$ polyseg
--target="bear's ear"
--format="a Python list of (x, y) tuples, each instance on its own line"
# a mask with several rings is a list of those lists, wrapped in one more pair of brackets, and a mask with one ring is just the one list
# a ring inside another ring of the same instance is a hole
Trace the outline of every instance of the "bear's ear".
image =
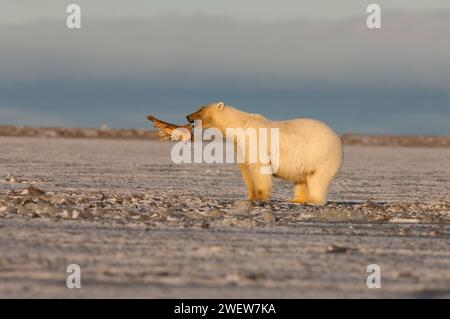
[(217, 105), (218, 109), (221, 110), (225, 107), (223, 106), (225, 106), (223, 102), (218, 102)]

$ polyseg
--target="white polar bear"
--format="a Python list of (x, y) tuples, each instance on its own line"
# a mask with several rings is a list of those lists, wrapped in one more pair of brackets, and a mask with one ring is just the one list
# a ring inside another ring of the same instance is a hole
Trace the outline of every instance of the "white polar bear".
[[(332, 129), (322, 122), (311, 119), (296, 119), (284, 121), (274, 121), (266, 119), (262, 115), (243, 112), (231, 106), (226, 105), (222, 102), (215, 102), (202, 107), (198, 111), (187, 116), (188, 121), (192, 123), (196, 120), (201, 120), (203, 128), (215, 128), (220, 130), (225, 137), (227, 128), (255, 128), (259, 133), (259, 128), (279, 128), (279, 146), (278, 169), (274, 176), (293, 182), (295, 186), (295, 193), (292, 203), (305, 203), (319, 205), (325, 204), (330, 183), (337, 173), (341, 166), (343, 158), (343, 148), (341, 139)], [(241, 172), (248, 190), (248, 200), (270, 200), (272, 189), (272, 175), (261, 173), (261, 162), (251, 163), (247, 161), (239, 164)]]

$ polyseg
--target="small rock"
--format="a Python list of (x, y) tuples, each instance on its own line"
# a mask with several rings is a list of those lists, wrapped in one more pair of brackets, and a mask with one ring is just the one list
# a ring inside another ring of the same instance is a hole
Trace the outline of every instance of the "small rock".
[(411, 234), (411, 231), (409, 229), (401, 228), (400, 230), (399, 228), (398, 234), (401, 236), (407, 236)]
[(66, 219), (72, 219), (72, 212), (67, 210), (63, 210), (62, 215), (63, 218)]
[(379, 214), (375, 214), (377, 215), (370, 215), (368, 216), (368, 220), (372, 221), (383, 222), (389, 221), (391, 218), (390, 216)]
[(135, 220), (142, 220), (144, 219), (144, 215), (136, 213), (134, 214), (130, 214), (130, 219)]
[(53, 215), (45, 212), (41, 212), (43, 213), (39, 213), (39, 215), (41, 218), (45, 218), (50, 219), (54, 217)]
[(176, 214), (177, 210), (173, 208), (167, 208), (169, 209), (162, 210), (158, 212), (160, 222), (161, 221), (170, 221), (176, 219)]
[(433, 230), (429, 232), (428, 235), (432, 237), (436, 237), (440, 235), (440, 232), (435, 230)]
[(72, 213), (72, 219), (79, 219), (81, 215), (81, 212), (77, 210), (73, 210)]
[(248, 219), (245, 219), (241, 220), (237, 220), (233, 223), (238, 226), (247, 228), (251, 228), (256, 226), (256, 222), (254, 220)]
[(166, 220), (169, 222), (174, 222), (178, 220), (175, 216), (167, 216)]
[(329, 253), (344, 253), (352, 249), (345, 247), (335, 245), (329, 245), (327, 248), (326, 252)]
[(394, 205), (388, 208), (387, 211), (393, 213), (397, 213), (404, 212), (405, 210), (405, 209), (402, 205), (398, 204), (397, 204), (395, 205)]
[(224, 216), (224, 212), (218, 209), (213, 209), (215, 210), (211, 210), (207, 212), (207, 217), (214, 219), (216, 219), (220, 218)]
[(208, 224), (210, 223), (204, 222), (201, 224), (201, 228), (206, 229), (208, 229), (210, 225)]
[(0, 215), (15, 214), (17, 214), (18, 211), (17, 208), (9, 206), (4, 206), (0, 207)]
[(276, 220), (276, 219), (275, 215), (269, 212), (263, 212), (261, 216), (262, 219), (267, 222), (275, 222)]
[(10, 175), (8, 179), (8, 181), (11, 183), (15, 183), (19, 181), (17, 179), (16, 176), (12, 175)]
[(93, 219), (94, 217), (94, 216), (91, 212), (87, 211), (82, 211), (80, 215), (82, 217), (80, 218), (87, 219)]
[(26, 202), (25, 204), (18, 207), (18, 212), (21, 214), (29, 214), (33, 212), (38, 210), (40, 206), (35, 203), (31, 202)]
[(172, 208), (168, 208), (168, 209), (160, 211), (161, 212), (158, 212), (161, 217), (166, 217), (174, 215), (176, 213), (176, 209)]
[(394, 217), (390, 219), (389, 222), (396, 223), (418, 223), (421, 221), (417, 218), (411, 217)]
[(49, 199), (49, 203), (55, 205), (55, 204), (59, 205), (66, 204), (67, 202), (66, 198), (65, 198), (62, 196), (51, 196)]
[(251, 280), (256, 280), (254, 281), (258, 280), (266, 278), (267, 277), (263, 274), (265, 273), (252, 272), (250, 272), (246, 274), (245, 277)]
[(379, 208), (379, 205), (375, 202), (371, 200), (368, 200), (366, 201), (364, 206), (374, 209)]
[(241, 200), (237, 201), (233, 204), (232, 209), (240, 213), (249, 213), (251, 210), (253, 206), (253, 202), (248, 200)]
[(423, 223), (433, 223), (434, 221), (434, 220), (433, 216), (422, 216), (421, 221)]
[(54, 216), (59, 214), (62, 210), (60, 207), (50, 206), (46, 206), (42, 207), (38, 212), (42, 217), (42, 213), (44, 213), (49, 214)]
[(27, 195), (36, 196), (45, 195), (45, 192), (42, 190), (32, 186), (30, 186), (21, 192), (22, 195)]

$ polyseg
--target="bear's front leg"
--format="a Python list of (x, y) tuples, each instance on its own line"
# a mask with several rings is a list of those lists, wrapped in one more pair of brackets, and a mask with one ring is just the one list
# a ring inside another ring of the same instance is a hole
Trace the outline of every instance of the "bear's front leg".
[(249, 165), (246, 163), (241, 163), (239, 165), (242, 177), (243, 177), (245, 185), (246, 185), (248, 193), (247, 199), (250, 200), (254, 200), (255, 198), (255, 191), (252, 177), (251, 177)]
[(260, 164), (247, 164), (248, 170), (250, 177), (251, 183), (253, 187), (253, 196), (252, 200), (270, 200), (272, 191), (272, 174), (267, 174), (261, 173), (261, 168), (264, 166)]

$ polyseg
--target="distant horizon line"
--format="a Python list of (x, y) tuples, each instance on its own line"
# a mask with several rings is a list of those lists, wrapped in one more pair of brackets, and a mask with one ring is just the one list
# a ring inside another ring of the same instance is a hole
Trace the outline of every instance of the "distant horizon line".
[[(153, 128), (117, 128), (103, 127), (99, 128), (65, 127), (45, 127), (21, 125), (0, 125), (0, 137), (14, 137), (18, 138), (22, 137), (31, 138), (71, 138), (94, 139), (139, 139), (158, 140), (156, 132)], [(339, 133), (345, 145), (378, 146), (411, 147), (430, 147), (432, 148), (441, 147), (445, 148), (450, 147), (450, 136), (446, 135), (406, 135), (384, 134), (350, 133)]]
[[(112, 130), (110, 131), (137, 130), (141, 130), (156, 131), (151, 128), (151, 123), (149, 124), (150, 128), (144, 127), (111, 127), (105, 123), (96, 127), (92, 126), (67, 126), (41, 125), (19, 124), (0, 124), (0, 129), (13, 128), (33, 129), (42, 130), (48, 129), (63, 130), (94, 130), (105, 131)], [(339, 135), (372, 136), (380, 136), (403, 137), (439, 137), (450, 138), (450, 135), (442, 134), (408, 134), (386, 133), (371, 133), (363, 132), (350, 131), (346, 132), (338, 132)], [(181, 125), (188, 123), (179, 123)], [(2, 136), (1, 133), (1, 129), (0, 132), (0, 136)]]

